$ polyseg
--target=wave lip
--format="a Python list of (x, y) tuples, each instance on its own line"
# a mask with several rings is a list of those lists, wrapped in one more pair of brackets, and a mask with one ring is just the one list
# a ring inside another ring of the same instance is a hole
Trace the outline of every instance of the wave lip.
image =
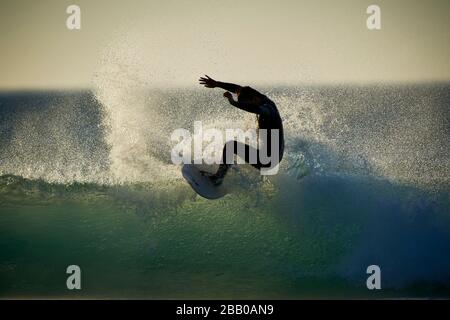
[[(202, 121), (206, 127), (222, 129), (238, 127), (244, 129), (255, 127), (254, 116), (229, 107), (215, 91), (180, 89), (147, 89), (124, 77), (122, 82), (111, 81), (107, 71), (106, 75), (97, 77), (97, 86), (93, 91), (71, 92), (46, 92), (1, 94), (2, 107), (0, 111), (0, 174), (8, 174), (60, 183), (81, 182), (106, 184), (151, 182), (181, 180), (179, 168), (170, 163), (171, 142), (169, 137), (174, 129), (183, 128), (190, 130), (196, 120)], [(376, 177), (410, 185), (440, 189), (448, 187), (450, 174), (449, 109), (450, 85), (417, 85), (413, 86), (321, 87), (283, 87), (271, 89), (266, 93), (278, 104), (285, 126), (286, 150), (287, 157), (283, 161), (285, 168), (299, 167), (299, 158), (302, 164), (295, 174), (302, 176), (308, 172), (331, 174), (346, 174)]]

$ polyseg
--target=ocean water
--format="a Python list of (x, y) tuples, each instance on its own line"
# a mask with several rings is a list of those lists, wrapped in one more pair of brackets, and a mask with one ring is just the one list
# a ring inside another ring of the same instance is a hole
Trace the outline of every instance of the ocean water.
[[(209, 128), (253, 128), (256, 117), (233, 108), (224, 101), (221, 90), (193, 89), (147, 89), (110, 80), (106, 83), (99, 82), (94, 89), (84, 91), (4, 92), (0, 94), (0, 298), (11, 298), (327, 298), (450, 297), (450, 84), (347, 86), (312, 86), (259, 88), (276, 102), (285, 125), (286, 153), (278, 175), (263, 177), (247, 165), (235, 167), (225, 181), (234, 191), (220, 200), (210, 201), (197, 196), (181, 176), (181, 167), (170, 163), (171, 132), (179, 127), (193, 131), (194, 120)], [(83, 289), (71, 291), (66, 288), (66, 268), (70, 265), (81, 266)], [(380, 265), (382, 289), (371, 291), (366, 288), (367, 266)]]

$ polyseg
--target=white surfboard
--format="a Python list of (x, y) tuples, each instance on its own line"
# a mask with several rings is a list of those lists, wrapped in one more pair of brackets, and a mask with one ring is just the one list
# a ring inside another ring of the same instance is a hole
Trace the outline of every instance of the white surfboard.
[(198, 167), (194, 165), (190, 164), (184, 164), (182, 170), (182, 175), (187, 181), (197, 194), (207, 199), (217, 199), (225, 196), (228, 192), (226, 188), (223, 185), (217, 186), (213, 184), (209, 177), (202, 175)]

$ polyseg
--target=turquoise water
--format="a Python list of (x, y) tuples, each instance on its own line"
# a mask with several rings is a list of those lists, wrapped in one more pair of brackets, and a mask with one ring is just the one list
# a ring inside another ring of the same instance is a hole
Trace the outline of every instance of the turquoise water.
[[(95, 92), (10, 93), (1, 95), (0, 230), (0, 297), (127, 298), (312, 298), (450, 297), (450, 286), (449, 143), (449, 86), (419, 87), (319, 88), (292, 89), (280, 88), (271, 93), (279, 106), (286, 124), (287, 154), (279, 175), (264, 179), (247, 166), (231, 172), (227, 183), (234, 186), (234, 192), (219, 200), (209, 201), (197, 196), (181, 177), (179, 167), (170, 164), (170, 131), (178, 127), (190, 128), (194, 119), (201, 119), (212, 125), (211, 102), (219, 99), (210, 93), (169, 91), (145, 93), (146, 100), (138, 92), (113, 101)], [(366, 267), (372, 264), (380, 265), (382, 273), (382, 290), (374, 292), (366, 289)], [(82, 273), (82, 291), (66, 290), (66, 267), (73, 264), (79, 265)], [(224, 127), (228, 122), (255, 124), (252, 117), (247, 118), (219, 103), (215, 108), (223, 113)], [(135, 105), (121, 106), (126, 97)], [(176, 114), (169, 106), (178, 106)]]

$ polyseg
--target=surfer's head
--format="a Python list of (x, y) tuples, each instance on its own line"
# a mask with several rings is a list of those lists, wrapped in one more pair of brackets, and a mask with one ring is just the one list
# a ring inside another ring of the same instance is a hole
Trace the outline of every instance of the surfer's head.
[(264, 99), (264, 95), (263, 95), (256, 90), (248, 86), (244, 86), (246, 87), (241, 87), (236, 91), (237, 95), (238, 101), (243, 103), (255, 105), (255, 107), (256, 107), (262, 104)]

